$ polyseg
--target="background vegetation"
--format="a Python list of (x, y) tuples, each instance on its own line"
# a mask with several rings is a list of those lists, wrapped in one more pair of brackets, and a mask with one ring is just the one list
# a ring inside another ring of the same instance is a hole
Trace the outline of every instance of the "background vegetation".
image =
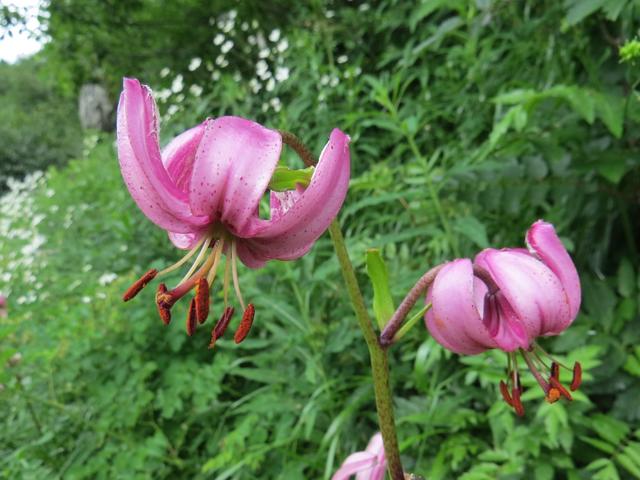
[[(439, 262), (490, 246), (522, 245), (525, 229), (538, 217), (553, 222), (578, 264), (583, 286), (583, 310), (570, 330), (543, 345), (569, 362), (580, 360), (586, 372), (584, 386), (572, 404), (547, 405), (529, 377), (525, 377), (527, 417), (519, 420), (500, 400), (497, 387), (507, 361), (496, 352), (465, 358), (445, 352), (419, 325), (392, 353), (392, 370), (402, 452), (406, 468), (430, 479), (593, 479), (640, 478), (640, 331), (639, 212), (640, 68), (633, 52), (640, 21), (638, 0), (474, 1), (287, 2), (50, 0), (41, 20), (49, 43), (34, 58), (0, 68), (0, 176), (13, 176), (0, 203), (0, 290), (9, 297), (9, 316), (0, 323), (0, 478), (134, 478), (291, 479), (328, 478), (348, 453), (361, 449), (377, 427), (366, 351), (347, 301), (329, 241), (324, 236), (307, 256), (295, 263), (274, 262), (261, 271), (241, 271), (243, 289), (258, 309), (252, 336), (239, 347), (223, 339), (211, 353), (206, 328), (188, 339), (179, 320), (164, 329), (156, 314), (150, 291), (124, 306), (119, 295), (145, 269), (167, 264), (178, 257), (165, 237), (138, 212), (120, 180), (111, 133), (79, 132), (72, 108), (82, 83), (102, 82), (116, 101), (122, 76), (136, 76), (155, 89), (162, 110), (164, 140), (209, 116), (241, 114), (271, 127), (293, 130), (319, 152), (334, 125), (352, 135), (352, 185), (340, 217), (364, 284), (364, 250), (380, 246), (388, 263), (397, 300), (426, 269)], [(1, 9), (5, 25), (13, 18), (9, 9)]]

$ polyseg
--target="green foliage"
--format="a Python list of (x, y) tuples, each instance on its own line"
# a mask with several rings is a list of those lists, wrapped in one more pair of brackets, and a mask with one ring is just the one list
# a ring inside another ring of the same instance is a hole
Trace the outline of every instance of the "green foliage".
[[(122, 75), (139, 76), (156, 90), (163, 117), (163, 139), (211, 116), (231, 113), (256, 119), (270, 127), (294, 131), (318, 154), (335, 125), (351, 135), (353, 181), (340, 218), (369, 300), (374, 296), (365, 274), (367, 248), (378, 248), (386, 263), (391, 300), (397, 301), (430, 266), (458, 255), (472, 256), (486, 246), (522, 245), (524, 231), (538, 217), (553, 222), (577, 261), (583, 285), (583, 307), (568, 332), (543, 344), (568, 364), (581, 361), (585, 384), (572, 403), (545, 404), (532, 378), (524, 376), (526, 418), (518, 419), (499, 399), (497, 384), (504, 374), (505, 357), (497, 352), (462, 358), (444, 350), (417, 324), (393, 350), (391, 364), (403, 461), (408, 469), (432, 479), (583, 478), (640, 478), (640, 394), (638, 218), (640, 105), (637, 68), (620, 59), (610, 40), (637, 36), (636, 2), (383, 1), (379, 2), (275, 2), (214, 3), (186, 0), (178, 2), (51, 2), (47, 67), (68, 90), (97, 74), (116, 92)], [(250, 337), (240, 347), (223, 338), (211, 353), (205, 327), (189, 340), (183, 333), (184, 305), (177, 305), (173, 324), (164, 329), (156, 315), (151, 291), (122, 306), (119, 294), (142, 272), (178, 259), (165, 236), (140, 215), (122, 185), (110, 136), (87, 146), (89, 154), (64, 168), (14, 184), (0, 203), (0, 288), (10, 298), (10, 317), (0, 325), (0, 365), (18, 350), (24, 355), (20, 365), (0, 369), (0, 425), (0, 476), (10, 478), (328, 478), (350, 451), (361, 450), (376, 427), (368, 360), (327, 237), (319, 240), (309, 255), (294, 263), (274, 262), (261, 271), (240, 271), (244, 294), (257, 305), (256, 321)], [(293, 169), (302, 165), (289, 150), (283, 161)], [(216, 290), (214, 312), (221, 302)]]
[(4, 191), (7, 179), (13, 177), (21, 177), (29, 172), (44, 169), (51, 165), (62, 165), (70, 158), (79, 155), (82, 142), (82, 138), (74, 101), (63, 97), (53, 80), (44, 76), (42, 60), (30, 59), (23, 61), (16, 65), (10, 65), (0, 62), (0, 143), (0, 191)]

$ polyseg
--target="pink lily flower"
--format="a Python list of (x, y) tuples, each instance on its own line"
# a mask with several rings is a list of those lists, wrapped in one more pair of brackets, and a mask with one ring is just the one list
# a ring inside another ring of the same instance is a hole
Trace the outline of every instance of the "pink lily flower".
[(7, 317), (8, 314), (7, 301), (6, 297), (4, 295), (0, 295), (0, 317)]
[[(237, 260), (252, 268), (260, 268), (269, 260), (294, 260), (305, 254), (333, 220), (345, 199), (350, 175), (349, 137), (336, 128), (332, 132), (307, 187), (285, 192), (270, 191), (270, 219), (261, 219), (258, 214), (258, 206), (268, 188), (281, 154), (282, 134), (249, 120), (231, 116), (209, 119), (176, 137), (161, 151), (158, 142), (158, 112), (150, 89), (135, 79), (125, 79), (118, 107), (117, 126), (117, 143), (120, 166), (125, 183), (136, 204), (151, 221), (166, 230), (175, 247), (190, 250), (179, 262), (159, 272), (151, 269), (124, 294), (124, 301), (129, 300), (154, 278), (177, 269), (195, 255), (195, 261), (186, 276), (170, 291), (161, 283), (155, 296), (159, 313), (165, 324), (171, 320), (170, 309), (176, 301), (194, 288), (197, 292), (189, 309), (187, 332), (192, 335), (196, 322), (205, 322), (209, 307), (209, 288), (212, 284), (223, 252), (227, 258), (224, 276), (225, 312), (220, 321), (229, 322), (231, 316), (226, 294), (231, 277), (240, 304), (245, 312), (244, 326), (250, 325), (253, 318), (254, 306), (246, 307), (240, 291), (237, 272)], [(220, 322), (211, 343), (225, 331)]]
[(348, 480), (352, 475), (356, 474), (356, 480), (384, 480), (387, 466), (382, 437), (381, 433), (376, 433), (371, 439), (365, 451), (356, 452), (348, 456), (343, 463), (338, 471), (332, 476), (332, 480)]
[[(581, 301), (580, 281), (575, 266), (551, 224), (539, 220), (532, 225), (526, 236), (528, 250), (520, 248), (486, 249), (478, 254), (473, 263), (468, 259), (457, 259), (444, 265), (428, 290), (426, 301), (433, 306), (425, 315), (425, 323), (432, 336), (444, 347), (458, 354), (473, 355), (495, 347), (508, 353), (508, 383), (501, 382), (500, 389), (505, 400), (521, 416), (524, 412), (520, 399), (522, 391), (518, 372), (517, 351), (521, 354), (527, 366), (545, 393), (547, 401), (553, 403), (562, 395), (571, 401), (571, 395), (560, 382), (560, 366), (567, 368), (549, 355), (535, 342), (538, 337), (558, 335), (571, 325), (578, 313)], [(573, 368), (573, 377), (570, 388), (576, 391), (581, 381), (581, 366), (577, 361)], [(544, 379), (543, 373), (548, 374), (548, 379)]]

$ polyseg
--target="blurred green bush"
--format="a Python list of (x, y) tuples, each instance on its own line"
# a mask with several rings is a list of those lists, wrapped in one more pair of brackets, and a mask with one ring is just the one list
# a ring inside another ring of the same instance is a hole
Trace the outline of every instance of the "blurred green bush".
[[(237, 9), (224, 2), (180, 1), (165, 11), (154, 2), (140, 1), (109, 18), (107, 2), (50, 1), (51, 42), (43, 53), (71, 91), (99, 66), (115, 93), (121, 75), (137, 76), (155, 89), (163, 116), (164, 140), (210, 115), (235, 114), (257, 119), (267, 126), (295, 131), (318, 152), (335, 125), (352, 135), (353, 178), (348, 200), (340, 215), (356, 265), (362, 267), (366, 247), (380, 246), (389, 264), (394, 296), (399, 300), (420, 274), (435, 263), (489, 246), (522, 245), (524, 230), (540, 216), (554, 223), (574, 256), (583, 281), (584, 307), (571, 330), (544, 345), (568, 362), (580, 359), (586, 372), (584, 386), (572, 404), (546, 405), (531, 378), (525, 378), (527, 417), (518, 420), (501, 401), (496, 387), (506, 365), (503, 356), (493, 353), (464, 358), (446, 353), (418, 327), (393, 351), (392, 367), (402, 451), (406, 467), (431, 479), (592, 479), (640, 478), (640, 277), (638, 255), (640, 71), (637, 62), (619, 62), (618, 47), (635, 36), (639, 26), (637, 2), (398, 1), (276, 3), (273, 11), (250, 2)], [(164, 265), (177, 257), (165, 237), (138, 213), (120, 180), (111, 137), (88, 137), (84, 156), (67, 167), (14, 184), (0, 203), (0, 289), (10, 296), (10, 317), (2, 323), (0, 365), (18, 350), (24, 357), (19, 365), (1, 370), (0, 476), (11, 478), (328, 478), (347, 454), (362, 448), (376, 426), (366, 353), (347, 302), (328, 239), (322, 238), (307, 257), (295, 263), (274, 263), (257, 272), (242, 270), (243, 291), (258, 307), (252, 336), (239, 347), (222, 340), (214, 353), (207, 351), (206, 328), (190, 340), (183, 334), (180, 309), (168, 329), (157, 320), (150, 291), (123, 307), (118, 298), (128, 283), (149, 267)], [(129, 33), (145, 26), (144, 45), (127, 44)], [(75, 35), (90, 24), (91, 39), (77, 45)], [(185, 20), (196, 11), (198, 29)]]
[(0, 61), (0, 192), (5, 191), (8, 178), (21, 177), (30, 172), (45, 169), (51, 165), (63, 165), (71, 158), (76, 157), (80, 154), (82, 143), (82, 135), (77, 117), (76, 104), (73, 98), (64, 97), (56, 85), (55, 80), (43, 72), (43, 59), (29, 59), (12, 66)]

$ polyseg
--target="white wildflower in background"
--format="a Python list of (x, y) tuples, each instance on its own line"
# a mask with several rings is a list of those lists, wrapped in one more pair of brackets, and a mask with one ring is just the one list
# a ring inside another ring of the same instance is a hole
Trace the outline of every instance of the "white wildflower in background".
[(189, 91), (191, 94), (197, 97), (198, 97), (202, 94), (203, 90), (204, 89), (200, 86), (195, 84), (190, 86)]
[(167, 77), (170, 73), (170, 69), (167, 67), (165, 67), (161, 69), (160, 74), (161, 78), (163, 78)]
[(214, 45), (218, 46), (222, 44), (224, 42), (225, 38), (225, 37), (223, 34), (219, 33), (214, 37), (213, 41)]
[(254, 94), (256, 94), (261, 90), (262, 86), (262, 84), (256, 78), (252, 78), (249, 82), (249, 86)]
[(106, 272), (99, 277), (98, 282), (101, 286), (105, 286), (111, 283), (117, 279), (117, 274), (116, 274), (112, 272)]
[(268, 37), (271, 42), (277, 42), (280, 38), (281, 33), (279, 29), (276, 29), (272, 30)]
[(339, 55), (336, 60), (338, 64), (343, 64), (347, 62), (348, 60), (348, 59), (347, 55)]
[(198, 57), (193, 57), (195, 58), (192, 58), (188, 67), (189, 72), (190, 71), (194, 71), (199, 68), (202, 63), (202, 59)]
[(269, 78), (269, 79), (266, 84), (265, 88), (267, 92), (270, 92), (274, 90), (275, 86), (275, 81), (273, 78)]
[(278, 52), (284, 52), (288, 49), (289, 45), (288, 40), (285, 38), (278, 43), (276, 49), (277, 47)]
[(281, 109), (281, 102), (279, 98), (277, 97), (275, 97), (270, 100), (270, 102), (271, 106), (275, 112), (279, 112)]
[(177, 93), (181, 92), (184, 87), (183, 78), (182, 74), (178, 74), (174, 79), (171, 86), (171, 90), (173, 93)]
[(261, 60), (256, 63), (256, 73), (259, 78), (264, 79), (268, 78), (270, 75), (269, 71), (269, 67), (266, 61), (262, 60)]
[(223, 54), (225, 54), (229, 52), (233, 47), (234, 45), (233, 41), (229, 40), (227, 40), (221, 47), (220, 49)]
[(285, 81), (289, 78), (290, 70), (288, 67), (277, 67), (276, 70), (275, 77), (276, 81), (281, 82)]
[(178, 106), (174, 104), (175, 105), (170, 105), (167, 110), (167, 116), (171, 117), (171, 116), (175, 115), (178, 112), (179, 108)]

